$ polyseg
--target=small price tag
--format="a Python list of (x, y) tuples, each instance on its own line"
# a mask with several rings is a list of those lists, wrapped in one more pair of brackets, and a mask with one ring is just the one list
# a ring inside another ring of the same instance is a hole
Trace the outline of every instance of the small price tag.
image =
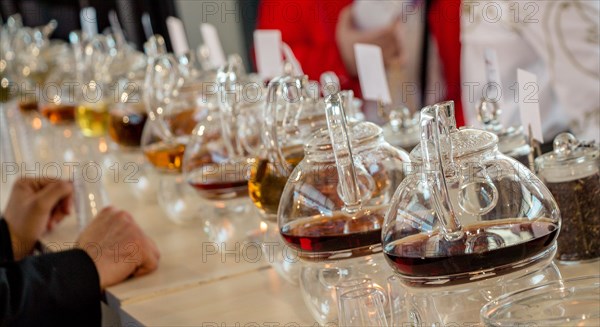
[(274, 77), (282, 75), (283, 71), (282, 46), (281, 32), (278, 30), (256, 30), (254, 33), (254, 42), (258, 74), (264, 79), (270, 79)]
[(80, 20), (82, 31), (85, 35), (85, 36), (89, 38), (94, 36), (98, 34), (97, 14), (95, 8), (91, 7), (86, 7), (81, 10), (80, 15)]
[(174, 52), (175, 55), (178, 56), (185, 54), (189, 51), (189, 47), (183, 23), (180, 19), (175, 17), (169, 16), (166, 21), (169, 35)]
[(536, 75), (522, 69), (518, 69), (517, 74), (519, 89), (518, 91), (519, 95), (519, 102), (521, 122), (526, 133), (529, 133), (529, 126), (531, 126), (532, 135), (529, 135), (534, 139), (543, 144), (543, 133), (540, 115), (538, 91), (539, 87)]
[(357, 69), (363, 98), (367, 100), (381, 101), (385, 104), (391, 104), (391, 98), (385, 70), (381, 48), (375, 45), (361, 44), (355, 44), (354, 47)]
[(200, 26), (200, 30), (205, 44), (209, 51), (209, 59), (211, 63), (214, 67), (220, 67), (226, 64), (226, 60), (222, 46), (218, 35), (217, 30), (214, 25), (206, 23), (202, 23)]

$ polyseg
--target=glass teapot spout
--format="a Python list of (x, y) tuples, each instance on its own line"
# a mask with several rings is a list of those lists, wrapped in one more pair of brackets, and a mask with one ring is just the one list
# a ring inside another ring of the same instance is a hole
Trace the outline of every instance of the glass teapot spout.
[[(456, 122), (454, 116), (454, 105), (453, 101), (449, 101), (422, 108), (420, 117), (421, 147), (423, 162), (423, 166), (432, 192), (434, 207), (437, 216), (441, 223), (444, 235), (447, 239), (453, 239), (462, 237), (462, 228), (450, 199), (448, 188), (446, 181), (446, 176), (454, 166), (452, 155), (452, 143), (450, 133), (456, 129)], [(445, 157), (449, 159), (445, 162)]]

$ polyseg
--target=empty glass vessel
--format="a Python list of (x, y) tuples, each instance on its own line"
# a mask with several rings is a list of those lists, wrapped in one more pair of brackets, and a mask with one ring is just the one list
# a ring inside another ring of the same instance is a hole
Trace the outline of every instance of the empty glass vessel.
[(532, 287), (518, 290), (501, 296), (491, 301), (481, 309), (481, 320), (485, 327), (516, 326), (570, 326), (591, 327), (600, 326), (600, 275), (592, 275), (546, 283)]
[(338, 321), (337, 299), (334, 291), (337, 284), (347, 279), (371, 278), (374, 284), (382, 286), (390, 272), (381, 255), (381, 231), (384, 215), (392, 195), (405, 176), (404, 167), (409, 161), (407, 152), (393, 147), (384, 141), (381, 128), (369, 122), (347, 123), (343, 109), (343, 98), (337, 93), (325, 98), (328, 129), (317, 131), (305, 147), (305, 156), (291, 173), (280, 200), (278, 215), (278, 221), (281, 234), (287, 245), (296, 250), (303, 263), (300, 279), (301, 290), (306, 304), (315, 319), (322, 324)]
[[(453, 102), (446, 102), (422, 109), (420, 118), (421, 142), (411, 153), (413, 169), (397, 190), (387, 212), (382, 232), (383, 248), (387, 261), (396, 272), (407, 291), (410, 303), (407, 318), (418, 316), (417, 322), (435, 322), (444, 324), (459, 321), (477, 321), (476, 311), (486, 302), (479, 294), (488, 287), (503, 280), (510, 281), (540, 270), (550, 263), (556, 250), (556, 239), (560, 226), (560, 216), (557, 205), (549, 191), (538, 178), (522, 165), (500, 153), (497, 146), (498, 138), (494, 133), (470, 128), (456, 129)], [(440, 306), (435, 310), (424, 311), (419, 308), (419, 301), (437, 301), (443, 299), (477, 310), (458, 313), (454, 306)], [(488, 278), (500, 278), (483, 285)]]

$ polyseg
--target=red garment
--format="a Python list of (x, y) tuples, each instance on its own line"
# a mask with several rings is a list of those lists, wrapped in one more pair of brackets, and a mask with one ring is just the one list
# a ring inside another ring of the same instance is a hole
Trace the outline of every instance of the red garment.
[[(349, 75), (338, 50), (335, 36), (336, 24), (340, 11), (353, 2), (351, 0), (268, 0), (260, 2), (257, 23), (257, 29), (280, 29), (283, 41), (289, 45), (302, 66), (304, 72), (313, 80), (318, 80), (322, 72), (329, 71), (334, 71), (339, 77), (342, 89), (351, 89), (360, 97), (360, 86), (357, 78)], [(436, 40), (443, 69), (443, 75), (446, 82), (446, 98), (455, 102), (457, 126), (464, 126), (464, 116), (462, 110), (460, 72), (460, 54), (461, 50), (460, 39), (460, 0), (432, 0), (428, 17), (431, 33)]]
[(352, 0), (269, 0), (260, 2), (257, 23), (257, 29), (280, 29), (283, 41), (289, 45), (300, 63), (304, 72), (312, 80), (319, 80), (321, 74), (326, 71), (334, 71), (338, 76), (342, 89), (351, 89), (360, 97), (360, 87), (357, 78), (351, 77), (347, 72), (337, 47), (335, 34), (339, 13), (343, 8), (352, 3)]
[(439, 52), (440, 60), (442, 64), (443, 75), (446, 82), (446, 99), (454, 101), (457, 126), (464, 126), (465, 122), (462, 106), (461, 95), (461, 56), (460, 29), (461, 0), (434, 0), (431, 4), (430, 10), (428, 14), (428, 20), (432, 37), (435, 39)]

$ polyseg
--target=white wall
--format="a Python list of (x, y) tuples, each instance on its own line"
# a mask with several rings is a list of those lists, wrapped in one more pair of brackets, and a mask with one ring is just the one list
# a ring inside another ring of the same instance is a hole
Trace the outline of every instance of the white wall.
[(237, 0), (176, 0), (175, 3), (179, 14), (184, 23), (190, 46), (195, 49), (198, 45), (202, 43), (202, 39), (199, 28), (199, 23), (209, 23), (214, 25), (217, 29), (226, 56), (235, 53), (239, 53), (247, 64), (246, 53), (244, 49), (243, 38), (241, 31), (242, 27), (242, 14)]

